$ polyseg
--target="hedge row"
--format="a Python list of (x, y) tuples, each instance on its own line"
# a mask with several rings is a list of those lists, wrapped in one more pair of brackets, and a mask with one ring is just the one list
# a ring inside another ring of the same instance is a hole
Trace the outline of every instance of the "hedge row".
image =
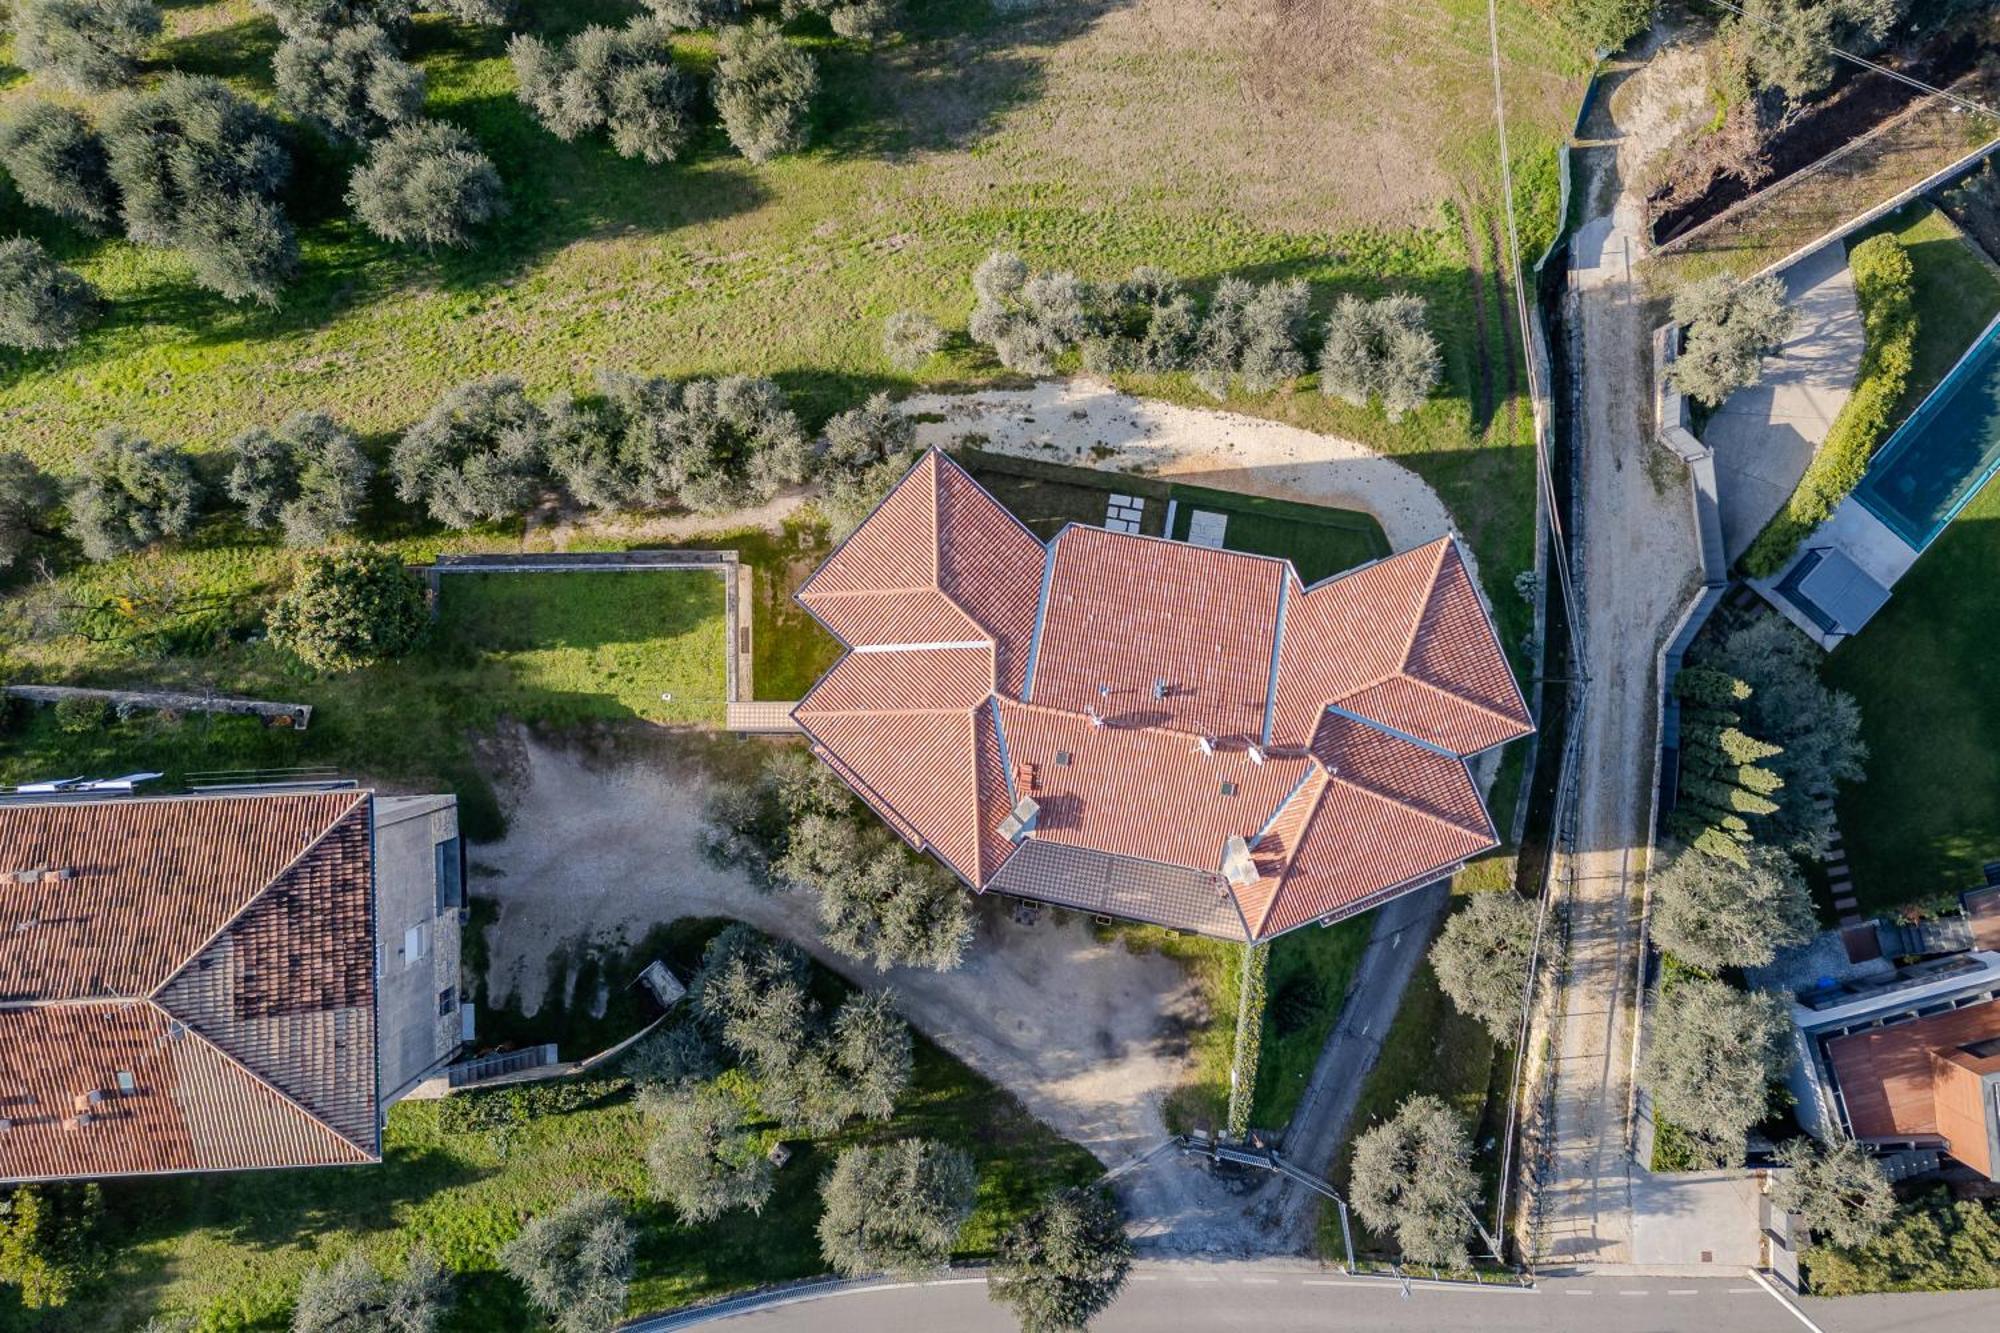
[(1854, 390), (1786, 505), (1766, 526), (1742, 558), (1743, 568), (1753, 577), (1770, 577), (1782, 569), (1810, 533), (1827, 520), (1862, 478), (1872, 457), (1888, 435), (1911, 372), (1919, 318), (1913, 303), (1913, 267), (1906, 249), (1895, 236), (1881, 233), (1854, 247), (1848, 258), (1864, 322), (1865, 346)]
[(1232, 1072), (1232, 1087), (1227, 1130), (1232, 1137), (1241, 1140), (1247, 1136), (1260, 1063), (1264, 1012), (1266, 1007), (1270, 944), (1261, 943), (1248, 948), (1243, 962), (1238, 1022)]

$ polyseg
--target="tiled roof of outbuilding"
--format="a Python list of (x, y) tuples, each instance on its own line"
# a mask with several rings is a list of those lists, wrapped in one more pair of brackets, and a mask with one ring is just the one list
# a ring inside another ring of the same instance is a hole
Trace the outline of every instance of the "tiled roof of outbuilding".
[(0, 809), (0, 918), (15, 943), (0, 964), (0, 1180), (368, 1162), (377, 1159), (374, 902), (368, 793), (344, 792), (21, 803)]
[[(1445, 537), (1306, 589), (1288, 562), (1073, 525), (1044, 547), (952, 461), (933, 450), (802, 588), (798, 600), (852, 649), (794, 711), (816, 748), (895, 829), (983, 890), (1014, 859), (1003, 886), (1032, 897), (1035, 877), (1049, 880), (1051, 900), (1095, 900), (1101, 882), (1124, 914), (1234, 933), (1237, 920), (1253, 939), (1367, 907), (1497, 844), (1465, 758), (1532, 729), (1525, 705), (1455, 540)], [(1193, 874), (1188, 886), (1218, 883), (1227, 844), (1238, 836), (1253, 846), (1258, 879), (1232, 887), (1235, 912), (1189, 907), (1209, 890), (1189, 886), (1150, 917), (1131, 902), (1163, 874)], [(1037, 803), (1033, 826), (1018, 843), (999, 833), (1001, 821), (1025, 797)], [(1109, 855), (1111, 869), (1058, 873), (1064, 851)]]

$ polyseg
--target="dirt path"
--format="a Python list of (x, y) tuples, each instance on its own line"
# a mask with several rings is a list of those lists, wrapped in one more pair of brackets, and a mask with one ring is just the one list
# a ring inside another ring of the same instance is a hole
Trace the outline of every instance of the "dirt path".
[(1632, 1164), (1626, 1144), (1633, 978), (1637, 957), (1638, 897), (1655, 754), (1655, 659), (1697, 568), (1697, 547), (1688, 490), (1679, 469), (1661, 468), (1649, 428), (1649, 317), (1632, 271), (1643, 247), (1640, 197), (1627, 183), (1652, 144), (1634, 125), (1658, 126), (1666, 117), (1649, 117), (1644, 68), (1598, 100), (1587, 135), (1599, 144), (1584, 153), (1587, 221), (1576, 239), (1569, 335), (1581, 353), (1579, 512), (1576, 552), (1589, 683), (1581, 730), (1570, 962), (1564, 1011), (1556, 1036), (1555, 1161), (1543, 1198), (1543, 1263), (1588, 1265), (1632, 1262)]
[[(793, 941), (857, 984), (895, 987), (903, 1012), (921, 1032), (1016, 1096), (1040, 1119), (1115, 1168), (1165, 1140), (1160, 1102), (1186, 1076), (1189, 1030), (1201, 1017), (1201, 997), (1177, 963), (1101, 942), (1081, 920), (1021, 925), (984, 903), (965, 965), (947, 975), (899, 968), (884, 975), (831, 953), (819, 940), (812, 902), (802, 894), (762, 894), (742, 871), (710, 865), (696, 849), (708, 779), (682, 737), (634, 738), (606, 751), (560, 746), (521, 734), (509, 746), (512, 772), (502, 791), (510, 812), (507, 837), (474, 851), (475, 891), (500, 902), (499, 919), (490, 933), (492, 994), (537, 1004), (546, 987), (546, 957), (561, 943), (582, 938), (608, 943), (637, 939), (652, 925), (687, 916), (727, 915)], [(1167, 1154), (1125, 1176), (1119, 1185), (1136, 1234), (1149, 1249), (1170, 1252), (1264, 1254), (1274, 1245), (1278, 1219), (1254, 1192), (1215, 1178)]]

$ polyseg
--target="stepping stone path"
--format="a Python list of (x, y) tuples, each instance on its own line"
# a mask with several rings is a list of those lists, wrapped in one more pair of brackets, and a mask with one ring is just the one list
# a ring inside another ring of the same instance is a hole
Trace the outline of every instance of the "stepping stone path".
[(1104, 526), (1108, 531), (1140, 534), (1145, 502), (1144, 498), (1112, 493), (1109, 498)]
[[(1863, 921), (1852, 884), (1850, 871), (1839, 828), (1835, 823), (1830, 836), (1830, 848), (1823, 861), (1827, 869), (1830, 892), (1842, 927), (1859, 924)], [(1831, 814), (1833, 803), (1829, 797), (1821, 796), (1814, 799), (1818, 808)]]

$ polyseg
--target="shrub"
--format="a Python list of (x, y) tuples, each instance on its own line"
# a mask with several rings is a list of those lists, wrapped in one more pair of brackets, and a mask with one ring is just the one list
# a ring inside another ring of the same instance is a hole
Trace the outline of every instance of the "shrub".
[(548, 1116), (567, 1114), (593, 1106), (629, 1088), (628, 1080), (620, 1078), (567, 1078), (454, 1094), (439, 1103), (438, 1128), (447, 1133), (473, 1133), (519, 1127)]
[(187, 456), (177, 449), (159, 446), (122, 427), (108, 427), (97, 434), (70, 493), (68, 532), (79, 542), (87, 559), (101, 562), (142, 548), (164, 538), (185, 536), (192, 532), (198, 513), (199, 485)]
[(1405, 1099), (1392, 1119), (1367, 1131), (1356, 1142), (1351, 1166), (1350, 1199), (1357, 1214), (1374, 1231), (1395, 1235), (1405, 1260), (1434, 1267), (1458, 1269), (1468, 1267), (1465, 1241), (1471, 1221), (1468, 1202), (1479, 1190), (1471, 1140), (1459, 1115), (1438, 1097), (1422, 1093)]
[(1458, 1011), (1483, 1023), (1499, 1045), (1511, 1047), (1517, 1039), (1537, 924), (1535, 905), (1508, 891), (1476, 895), (1448, 919), (1428, 955), (1440, 986)]
[(634, 1233), (624, 1206), (608, 1193), (583, 1191), (558, 1208), (531, 1220), (519, 1235), (500, 1250), (501, 1267), (523, 1284), (529, 1299), (561, 1333), (601, 1333), (621, 1320), (633, 1266)]
[(2000, 1287), (2000, 1208), (1988, 1201), (1970, 1200), (1954, 1202), (1945, 1187), (1932, 1188), (1900, 1211), (1884, 1234), (1859, 1247), (1817, 1246), (1805, 1256), (1811, 1288), (1816, 1295), (1843, 1296), (1875, 1292), (1965, 1290)]
[(0, 159), (27, 204), (52, 212), (91, 235), (102, 234), (113, 221), (117, 204), (104, 142), (84, 114), (61, 104), (31, 100), (0, 127)]
[(881, 1147), (857, 1146), (843, 1150), (821, 1188), (824, 1211), (818, 1226), (822, 1255), (838, 1272), (851, 1277), (874, 1273), (920, 1274), (945, 1264), (974, 1202), (977, 1175), (971, 1158), (960, 1149), (920, 1139), (903, 1139)]
[(1658, 0), (1570, 0), (1558, 10), (1564, 25), (1592, 51), (1615, 52), (1649, 28), (1654, 20)]
[(271, 304), (297, 265), (297, 239), (274, 198), (291, 168), (275, 122), (262, 110), (212, 78), (175, 74), (117, 107), (107, 125), (110, 172), (122, 195), (122, 208), (128, 234), (139, 243), (180, 249), (193, 264), (197, 282), (231, 300), (254, 299)]
[(773, 1189), (772, 1166), (760, 1147), (758, 1135), (747, 1126), (745, 1109), (729, 1091), (712, 1086), (679, 1088), (645, 1095), (642, 1105), (657, 1130), (646, 1155), (653, 1196), (671, 1204), (687, 1226), (699, 1225), (740, 1207), (759, 1214)]
[(719, 53), (713, 96), (731, 144), (748, 159), (760, 163), (804, 147), (809, 136), (808, 113), (819, 79), (811, 57), (789, 43), (775, 25), (764, 19), (726, 30), (718, 41)]
[(921, 313), (904, 310), (890, 315), (884, 323), (883, 340), (884, 352), (892, 365), (901, 370), (913, 370), (944, 347), (946, 339), (944, 331), (935, 319)]
[(314, 1268), (303, 1281), (292, 1319), (292, 1333), (355, 1333), (360, 1330), (378, 1330), (382, 1333), (433, 1333), (452, 1297), (450, 1276), (431, 1251), (420, 1245), (410, 1256), (405, 1272), (392, 1280), (379, 1273), (361, 1250), (352, 1250), (333, 1264)]
[(1442, 376), (1442, 358), (1434, 336), (1428, 331), (1426, 304), (1414, 295), (1398, 292), (1371, 302), (1349, 294), (1339, 298), (1329, 318), (1318, 362), (1322, 394), (1338, 397), (1358, 407), (1379, 396), (1389, 420), (1396, 420), (1423, 404)]
[(1743, 993), (1720, 981), (1696, 978), (1676, 981), (1662, 1003), (1641, 1071), (1660, 1116), (1677, 1124), (1688, 1136), (1696, 1163), (1712, 1167), (1740, 1164), (1748, 1131), (1768, 1114), (1770, 1087), (1789, 1061), (1789, 1012), (1784, 997), (1770, 992)]
[(162, 15), (152, 0), (14, 0), (14, 61), (29, 72), (49, 77), (78, 92), (100, 92), (128, 84), (136, 77), (139, 60), (162, 30)]
[(842, 36), (863, 41), (871, 41), (892, 29), (901, 15), (902, 0), (783, 0), (782, 13), (787, 20), (806, 13), (815, 13), (825, 16), (834, 32)]
[(1049, 1195), (1038, 1209), (1002, 1234), (988, 1280), (989, 1298), (1011, 1307), (1024, 1333), (1070, 1333), (1084, 1329), (1092, 1318), (1110, 1306), (1124, 1287), (1132, 1263), (1132, 1248), (1124, 1232), (1123, 1212), (1106, 1189), (1072, 1188)]
[(428, 415), (404, 433), (393, 450), (391, 466), (399, 499), (424, 505), (433, 518), (451, 528), (465, 529), (481, 521), (496, 521), (523, 510), (534, 497), (541, 478), (545, 417), (525, 394), (519, 381), (511, 376), (498, 376), (463, 384), (447, 392)]
[(8, 568), (24, 553), (35, 538), (46, 534), (50, 514), (60, 498), (60, 489), (55, 481), (25, 454), (0, 450), (0, 571)]
[[(99, 1229), (103, 1215), (102, 1195), (96, 1183), (14, 1187), (0, 1203), (0, 1283), (16, 1289), (9, 1298), (32, 1311), (58, 1308), (66, 1304), (75, 1289), (99, 1270), (103, 1257)], [(39, 1321), (31, 1317), (26, 1322), (31, 1326)]]
[(696, 82), (675, 64), (666, 26), (656, 20), (638, 17), (621, 29), (589, 26), (557, 48), (529, 34), (514, 37), (507, 48), (518, 77), (518, 98), (533, 110), (545, 128), (567, 142), (600, 129), (608, 129), (613, 148), (621, 156), (657, 164), (676, 159), (695, 134)]
[(424, 105), (425, 78), (421, 69), (403, 60), (382, 27), (370, 25), (338, 28), (324, 36), (303, 34), (287, 38), (273, 58), (278, 106), (337, 140), (362, 141), (420, 117)]
[(303, 412), (286, 419), (275, 431), (259, 427), (242, 433), (232, 443), (233, 461), (227, 484), (228, 496), (243, 508), (246, 525), (259, 529), (281, 526), (289, 545), (319, 546), (353, 525), (373, 469), (354, 434), (323, 412)]
[(1655, 945), (1686, 963), (1705, 970), (1768, 965), (1780, 950), (1809, 942), (1818, 930), (1811, 896), (1789, 855), (1771, 848), (1749, 848), (1742, 862), (1711, 856), (1697, 850), (1682, 851), (1658, 878), (1654, 886), (1649, 930)]
[(272, 641), (294, 653), (304, 664), (320, 670), (347, 671), (405, 655), (420, 641), (428, 627), (429, 615), (425, 587), (392, 552), (358, 549), (308, 556), (291, 590), (275, 605), (268, 620)]
[(64, 733), (76, 735), (93, 733), (102, 730), (110, 720), (111, 710), (107, 701), (99, 697), (78, 695), (63, 697), (54, 704), (53, 713), (58, 730)]
[(396, 243), (419, 244), (427, 248), (470, 246), (473, 230), (508, 210), (498, 173), (470, 134), (454, 125), (422, 120), (396, 127), (372, 145), (366, 158), (352, 173), (347, 200), (372, 233)]
[(1847, 1249), (1861, 1248), (1876, 1239), (1895, 1218), (1896, 1200), (1890, 1180), (1867, 1148), (1844, 1136), (1824, 1145), (1805, 1138), (1793, 1139), (1780, 1150), (1779, 1159), (1790, 1170), (1778, 1176), (1772, 1190), (1773, 1203), (1783, 1211), (1800, 1215), (1813, 1234), (1813, 1244), (1829, 1243)]
[(1762, 530), (1742, 559), (1744, 570), (1756, 577), (1774, 577), (1789, 561), (1805, 538), (1830, 516), (1860, 480), (1876, 450), (1888, 436), (1912, 369), (1918, 321), (1914, 303), (1913, 268), (1907, 252), (1897, 238), (1884, 232), (1853, 247), (1848, 259), (1863, 318), (1865, 345), (1853, 389), (1784, 508)]
[(0, 344), (30, 350), (60, 349), (76, 345), (84, 330), (100, 317), (103, 303), (95, 288), (80, 275), (56, 263), (37, 241), (19, 237), (0, 243)]
[(306, 37), (328, 38), (343, 30), (373, 27), (389, 32), (399, 32), (410, 20), (412, 7), (408, 0), (254, 0), (256, 7), (270, 16), (287, 38)]

